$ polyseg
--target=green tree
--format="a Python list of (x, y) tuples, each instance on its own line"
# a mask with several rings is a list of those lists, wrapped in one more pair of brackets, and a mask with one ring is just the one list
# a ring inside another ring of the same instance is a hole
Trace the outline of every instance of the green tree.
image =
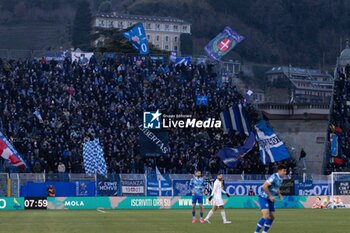
[(88, 50), (91, 46), (90, 47), (91, 41), (91, 35), (92, 25), (91, 27), (92, 20), (92, 16), (89, 3), (86, 1), (80, 1), (77, 6), (77, 7), (73, 23), (72, 38), (72, 44), (75, 48), (79, 48), (83, 50)]
[(192, 38), (190, 34), (181, 34), (180, 38), (181, 50), (181, 54), (184, 55), (192, 55), (193, 51), (193, 47)]

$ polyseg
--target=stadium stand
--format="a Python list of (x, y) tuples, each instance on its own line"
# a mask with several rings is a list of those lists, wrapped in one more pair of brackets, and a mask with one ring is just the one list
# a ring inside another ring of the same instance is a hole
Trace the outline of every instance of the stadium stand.
[[(12, 142), (28, 165), (26, 172), (39, 173), (57, 173), (61, 161), (65, 166), (65, 173), (85, 173), (82, 158), (82, 143), (89, 137), (99, 137), (102, 145), (109, 173), (142, 173), (157, 166), (162, 173), (193, 173), (196, 168), (215, 175), (219, 170), (225, 173), (265, 174), (273, 172), (274, 164), (264, 167), (259, 160), (259, 152), (257, 148), (246, 156), (236, 169), (228, 169), (216, 156), (217, 151), (223, 147), (241, 145), (246, 137), (239, 135), (224, 135), (221, 129), (174, 129), (169, 132), (169, 145), (171, 149), (169, 157), (151, 158), (144, 158), (140, 155), (139, 134), (138, 124), (142, 124), (142, 114), (144, 110), (160, 109), (164, 112), (183, 114), (191, 113), (196, 118), (219, 117), (219, 113), (226, 107), (236, 102), (242, 97), (233, 84), (224, 82), (217, 77), (212, 65), (206, 64), (187, 66), (175, 66), (148, 58), (141, 63), (133, 56), (118, 56), (116, 60), (91, 58), (88, 65), (83, 66), (66, 58), (64, 62), (46, 61), (45, 59), (11, 60), (0, 59), (0, 129)], [(209, 99), (209, 106), (195, 106), (195, 95), (207, 95)], [(1, 160), (1, 172), (18, 172), (16, 168)], [(248, 114), (253, 123), (257, 120), (257, 115), (252, 106), (248, 105)], [(38, 120), (32, 112), (39, 108), (43, 121)], [(289, 167), (294, 167), (292, 162)]]

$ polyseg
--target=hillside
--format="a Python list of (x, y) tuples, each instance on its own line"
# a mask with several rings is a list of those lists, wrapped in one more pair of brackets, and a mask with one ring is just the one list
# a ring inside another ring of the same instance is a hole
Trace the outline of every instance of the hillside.
[[(106, 11), (112, 10), (122, 13), (167, 16), (182, 18), (192, 23), (192, 32), (194, 48), (194, 53), (199, 54), (203, 53), (203, 46), (227, 25), (228, 25), (248, 38), (230, 54), (228, 58), (236, 58), (259, 63), (282, 64), (290, 63), (296, 66), (312, 66), (317, 67), (321, 64), (333, 65), (339, 52), (341, 37), (344, 47), (345, 39), (349, 34), (350, 8), (350, 2), (341, 0), (337, 1), (321, 0), (297, 1), (289, 0), (283, 1), (265, 0), (140, 0), (89, 0), (93, 12), (95, 13), (102, 9)], [(0, 31), (2, 35), (0, 42), (0, 48), (17, 48), (40, 49), (50, 47), (56, 48), (62, 46), (70, 46), (70, 35), (69, 30), (73, 19), (76, 6), (78, 1), (58, 0), (0, 0)], [(36, 26), (40, 22), (45, 22), (44, 26)], [(19, 35), (22, 35), (22, 39), (18, 39)], [(23, 39), (23, 34), (28, 35)]]

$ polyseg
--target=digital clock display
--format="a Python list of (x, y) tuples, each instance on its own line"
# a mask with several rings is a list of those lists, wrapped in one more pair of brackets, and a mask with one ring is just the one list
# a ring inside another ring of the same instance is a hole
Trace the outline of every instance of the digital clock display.
[(32, 197), (26, 197), (24, 201), (24, 208), (27, 209), (47, 209), (48, 203), (47, 198), (45, 197), (36, 197), (30, 198)]

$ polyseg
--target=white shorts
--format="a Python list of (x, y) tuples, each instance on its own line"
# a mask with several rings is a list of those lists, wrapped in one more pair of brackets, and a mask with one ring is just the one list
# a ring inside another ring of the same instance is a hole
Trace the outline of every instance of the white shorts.
[(213, 206), (223, 206), (224, 204), (223, 199), (221, 198), (214, 198), (213, 201)]

